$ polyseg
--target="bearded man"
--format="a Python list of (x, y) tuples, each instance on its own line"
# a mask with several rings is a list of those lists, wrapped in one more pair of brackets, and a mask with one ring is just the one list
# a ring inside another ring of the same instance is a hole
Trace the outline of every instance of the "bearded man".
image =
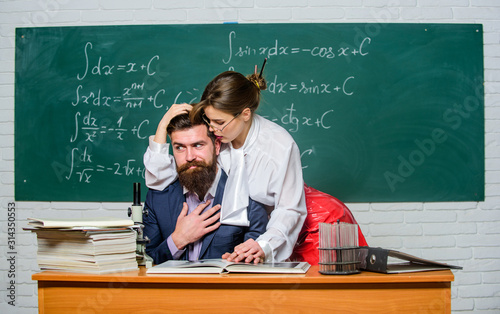
[(217, 158), (220, 148), (220, 143), (209, 130), (206, 124), (193, 124), (190, 120), (188, 114), (181, 114), (171, 120), (167, 129), (177, 169), (178, 179), (162, 191), (148, 190), (145, 205), (148, 213), (143, 216), (144, 228), (144, 233), (151, 241), (146, 247), (146, 253), (153, 258), (155, 265), (172, 259), (193, 261), (200, 259), (221, 258), (226, 252), (233, 252), (235, 246), (249, 239), (255, 239), (264, 232), (268, 221), (268, 216), (264, 207), (260, 204), (250, 199), (247, 210), (249, 226), (220, 225), (220, 208), (227, 178), (227, 174), (217, 165)]

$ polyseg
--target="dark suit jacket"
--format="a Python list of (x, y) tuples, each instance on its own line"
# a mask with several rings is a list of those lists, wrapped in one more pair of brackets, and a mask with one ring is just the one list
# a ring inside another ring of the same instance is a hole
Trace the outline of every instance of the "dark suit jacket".
[[(175, 229), (177, 219), (182, 209), (183, 203), (186, 199), (183, 193), (183, 188), (177, 180), (162, 191), (149, 190), (146, 198), (145, 207), (148, 211), (148, 214), (143, 216), (144, 228), (144, 235), (150, 239), (150, 243), (146, 247), (146, 251), (149, 256), (153, 258), (155, 265), (174, 258), (168, 248), (167, 239)], [(222, 225), (216, 230), (206, 235), (202, 239), (202, 244), (199, 259), (220, 258), (226, 252), (233, 252), (235, 246), (251, 238), (255, 239), (260, 235), (265, 232), (268, 221), (268, 216), (264, 207), (260, 204), (250, 199), (247, 212), (250, 223), (250, 227), (226, 225)], [(227, 177), (223, 170), (217, 187), (213, 205), (222, 204), (222, 198)], [(188, 251), (187, 249), (180, 259), (188, 259)]]

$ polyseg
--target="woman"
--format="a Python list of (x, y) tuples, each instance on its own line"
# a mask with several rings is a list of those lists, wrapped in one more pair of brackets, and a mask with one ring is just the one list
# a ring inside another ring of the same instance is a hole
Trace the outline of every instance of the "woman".
[(150, 138), (150, 145), (144, 157), (146, 169), (146, 184), (152, 189), (163, 189), (176, 179), (175, 165), (172, 157), (168, 155), (168, 144), (166, 144), (166, 127), (172, 117), (179, 114), (189, 112), (193, 119), (204, 119), (210, 129), (223, 142), (218, 162), (229, 175), (225, 193), (221, 208), (221, 223), (239, 225), (247, 223), (245, 208), (249, 197), (265, 205), (271, 215), (266, 232), (255, 241), (249, 240), (237, 246), (232, 254), (227, 254), (223, 257), (235, 261), (255, 262), (264, 261), (268, 262), (285, 260), (290, 256), (306, 216), (306, 207), (300, 155), (298, 147), (288, 132), (281, 127), (255, 113), (260, 102), (260, 91), (266, 89), (266, 83), (263, 77), (255, 73), (247, 77), (233, 71), (226, 71), (214, 78), (206, 87), (201, 100), (193, 109), (189, 104), (173, 105), (160, 122), (154, 138)]

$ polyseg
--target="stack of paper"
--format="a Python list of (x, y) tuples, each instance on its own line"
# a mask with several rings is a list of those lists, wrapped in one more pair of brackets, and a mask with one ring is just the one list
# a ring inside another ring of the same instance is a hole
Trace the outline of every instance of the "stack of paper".
[(27, 223), (31, 226), (45, 228), (72, 228), (83, 227), (90, 228), (122, 227), (133, 226), (134, 222), (130, 219), (119, 219), (112, 217), (98, 217), (94, 218), (86, 218), (56, 219), (34, 218), (28, 218), (29, 222)]
[(41, 270), (55, 270), (91, 273), (100, 273), (122, 271), (137, 269), (138, 265), (136, 259), (136, 232), (132, 228), (133, 224), (132, 220), (112, 220), (108, 218), (97, 218), (93, 220), (56, 220), (30, 219), (29, 225), (38, 225), (38, 227), (25, 229), (36, 233), (38, 245), (37, 261)]

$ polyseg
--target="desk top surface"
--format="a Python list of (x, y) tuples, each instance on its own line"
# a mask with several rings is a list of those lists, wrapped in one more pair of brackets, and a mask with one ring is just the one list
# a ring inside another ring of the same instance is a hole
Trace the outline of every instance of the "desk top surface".
[(39, 281), (68, 281), (91, 282), (125, 282), (148, 283), (255, 283), (261, 284), (266, 283), (274, 284), (287, 283), (315, 284), (328, 283), (385, 283), (450, 282), (454, 280), (454, 275), (449, 269), (436, 271), (404, 273), (400, 274), (383, 274), (364, 271), (358, 274), (344, 275), (325, 275), (318, 273), (318, 265), (313, 265), (306, 274), (246, 274), (242, 273), (220, 274), (147, 274), (144, 266), (132, 271), (103, 274), (91, 274), (53, 271), (44, 271), (33, 275), (31, 279)]

